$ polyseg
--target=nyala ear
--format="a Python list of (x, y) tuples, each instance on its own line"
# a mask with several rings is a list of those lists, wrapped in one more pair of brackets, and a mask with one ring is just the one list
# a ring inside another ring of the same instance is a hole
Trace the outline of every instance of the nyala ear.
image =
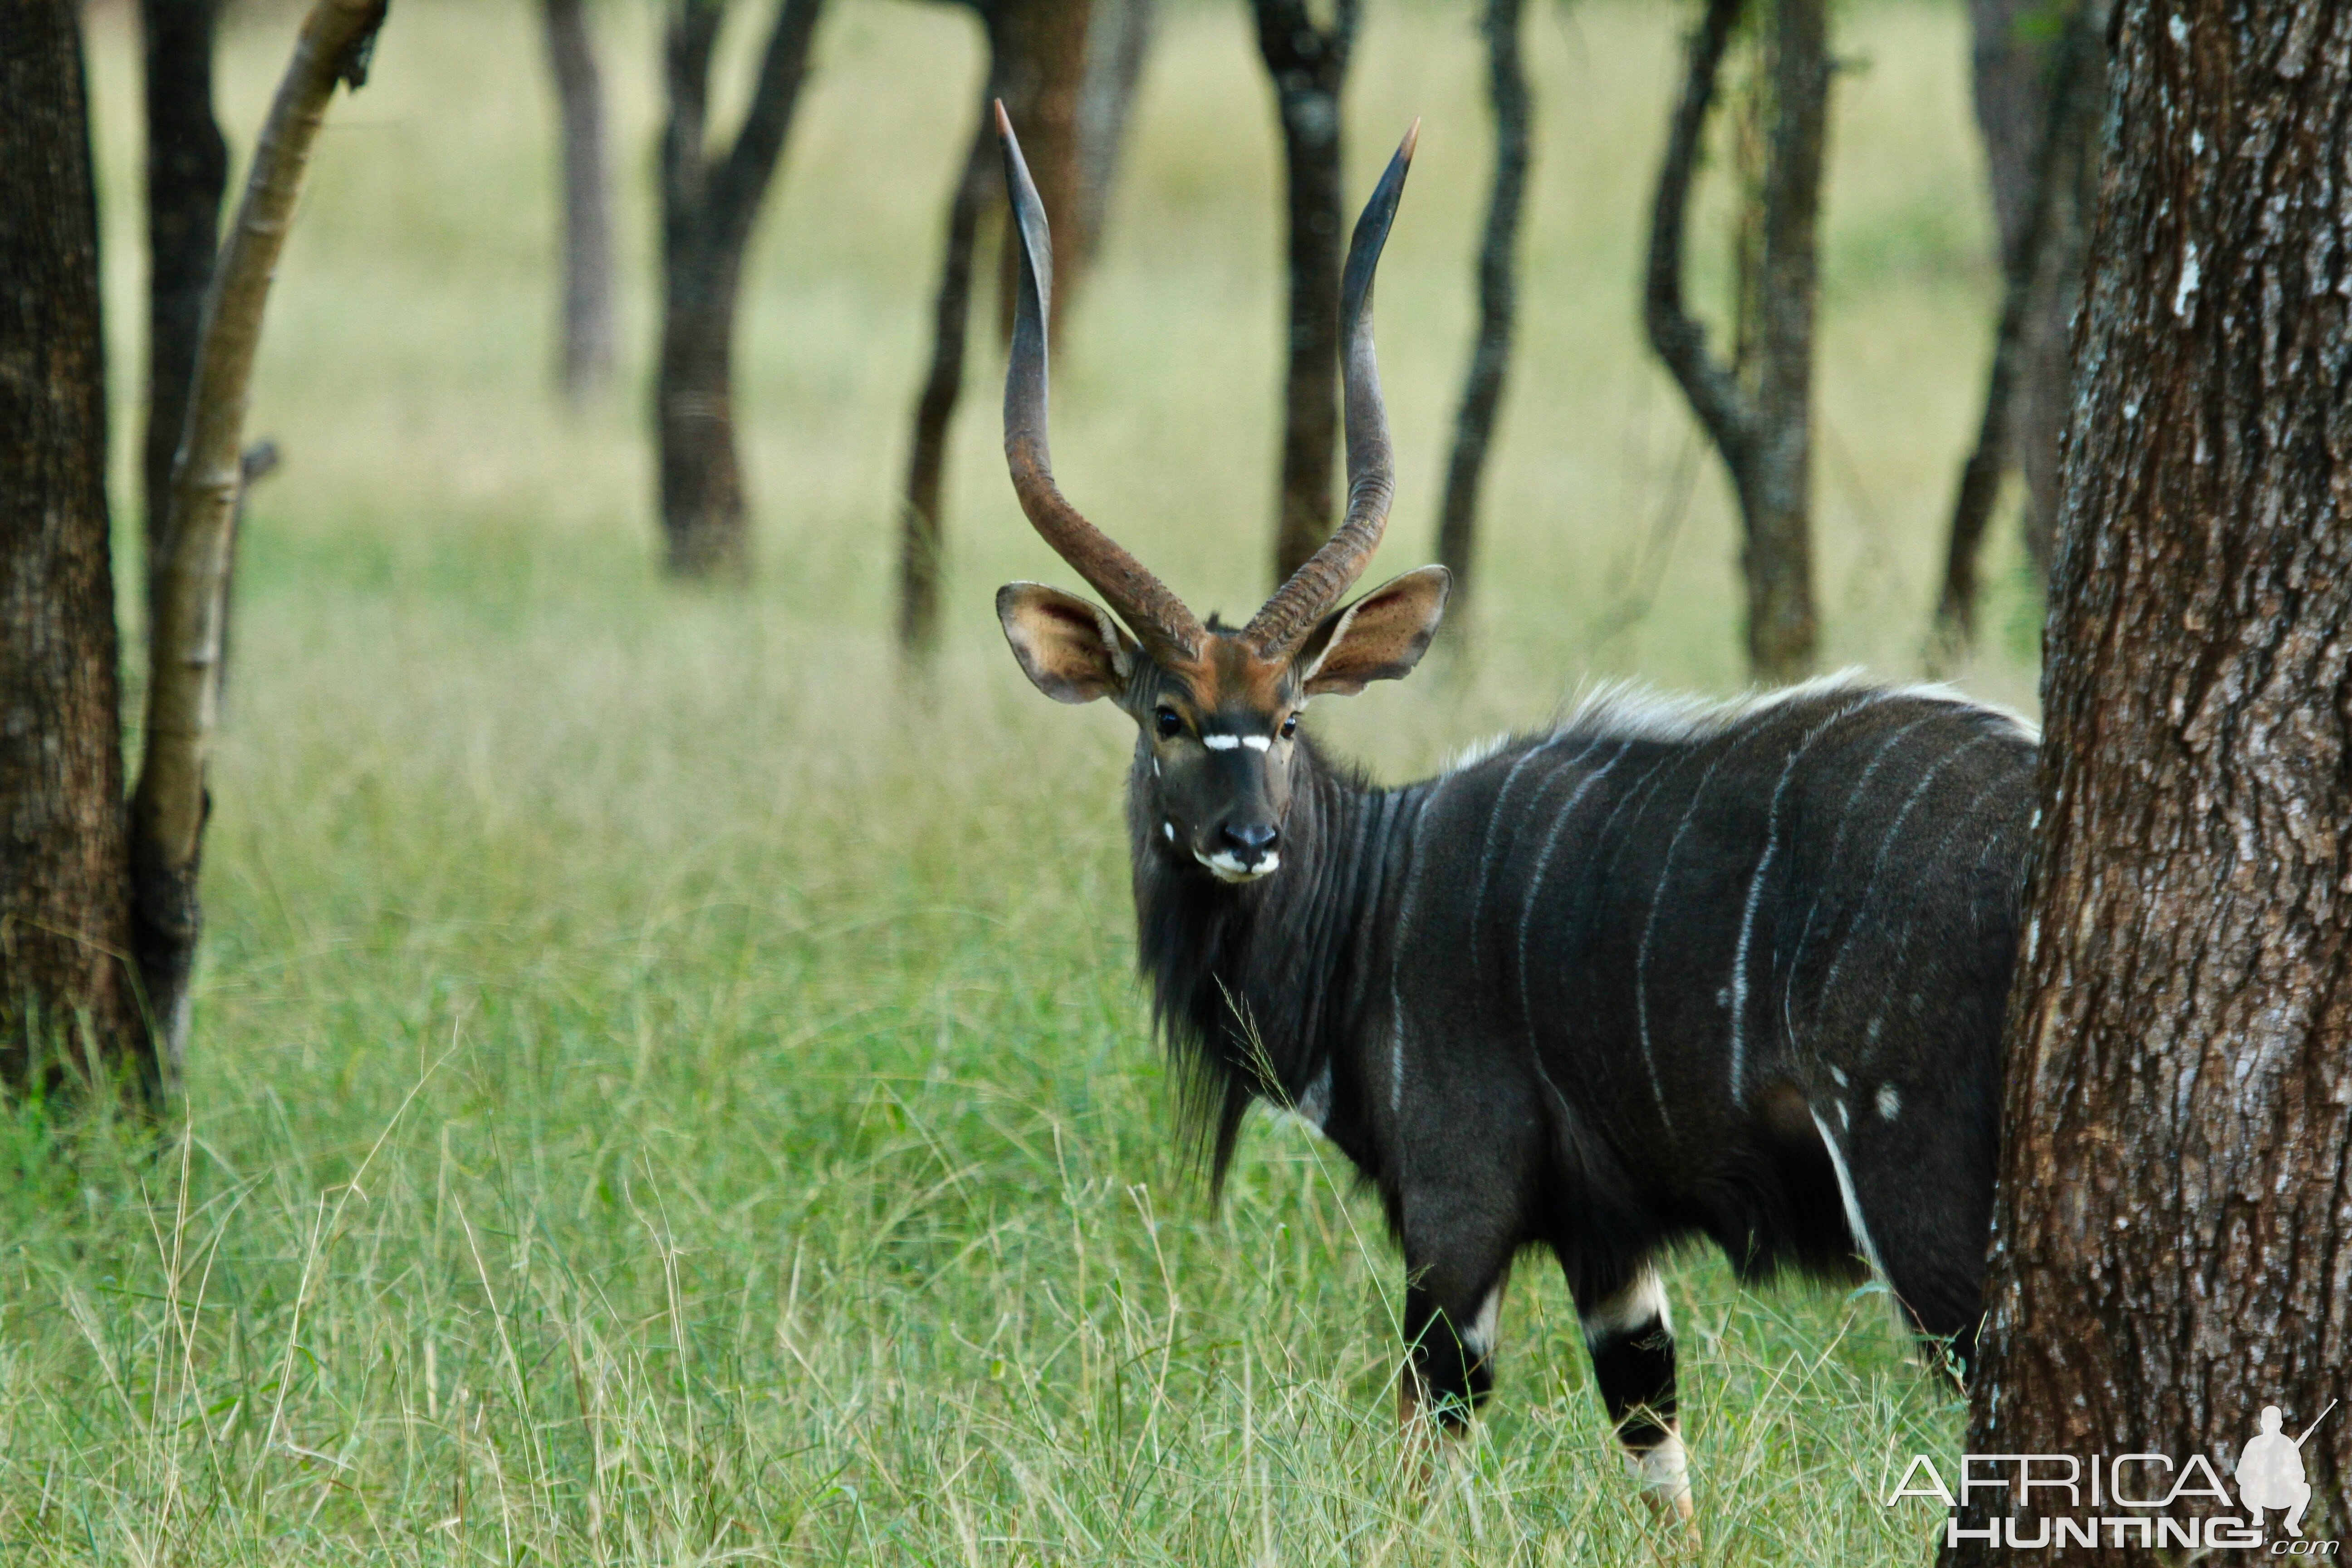
[(1373, 680), (1400, 679), (1412, 671), (1425, 652), (1441, 620), (1450, 591), (1451, 574), (1445, 567), (1433, 565), (1402, 575), (1323, 619), (1305, 641), (1297, 660), (1306, 695), (1351, 695)]
[(1013, 583), (1000, 588), (996, 602), (1000, 621), (1012, 650), (1030, 679), (1041, 691), (1056, 700), (1075, 704), (1122, 694), (1136, 667), (1140, 647), (1106, 611), (1087, 600), (1036, 583)]

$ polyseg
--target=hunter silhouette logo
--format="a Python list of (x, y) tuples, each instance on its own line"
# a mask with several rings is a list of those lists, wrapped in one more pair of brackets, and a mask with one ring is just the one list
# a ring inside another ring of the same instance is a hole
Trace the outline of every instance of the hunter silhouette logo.
[(2262, 1529), (2265, 1510), (2286, 1510), (2285, 1527), (2292, 1536), (2302, 1537), (2301, 1523), (2312, 1493), (2302, 1463), (2301, 1446), (2336, 1407), (2334, 1399), (2301, 1436), (2289, 1440), (2283, 1430), (2283, 1412), (2275, 1405), (2265, 1406), (2260, 1415), (2260, 1433), (2248, 1442), (2234, 1471), (2241, 1488), (2241, 1499), (2255, 1529)]

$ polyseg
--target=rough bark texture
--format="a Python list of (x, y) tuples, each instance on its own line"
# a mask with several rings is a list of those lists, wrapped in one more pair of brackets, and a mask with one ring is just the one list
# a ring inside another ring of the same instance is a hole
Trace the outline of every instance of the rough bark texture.
[[(1100, 239), (1133, 96), (1149, 41), (1151, 0), (998, 0), (975, 7), (985, 28), (989, 58), (972, 142), (950, 197), (940, 283), (935, 298), (932, 354), (917, 403), (901, 521), (898, 633), (903, 652), (925, 658), (936, 643), (944, 551), (943, 500), (948, 438), (960, 397), (969, 328), (975, 246), (1003, 190), (992, 107), (1001, 98), (1021, 140), (1057, 245), (1049, 342), (1058, 345), (1062, 317)], [(999, 277), (1000, 329), (1009, 331), (1017, 256), (1007, 239)]]
[[(2114, 33), (2113, 82), (2047, 634), (2040, 826), (2028, 930), (2008, 1026), (2004, 1152), (1983, 1367), (1972, 1396), (1969, 1452), (2211, 1454), (2227, 1477), (2268, 1404), (2298, 1433), (2342, 1387), (2352, 1347), (2352, 254), (2344, 241), (2352, 137), (2352, 9), (2323, 3), (2126, 0)], [(2338, 1412), (2302, 1449), (2315, 1494), (2305, 1534), (2325, 1539), (2345, 1529), (2352, 1430)], [(1969, 1544), (1946, 1562), (2032, 1563), (2052, 1555)], [(2103, 1539), (2100, 1552), (2068, 1552), (2066, 1563), (2147, 1561)]]
[(668, 109), (660, 153), (664, 310), (655, 405), (661, 510), (668, 570), (687, 578), (742, 577), (751, 568), (749, 522), (732, 415), (732, 346), (743, 257), (760, 205), (778, 165), (797, 102), (823, 0), (782, 0), (764, 50), (752, 99), (732, 144), (717, 155), (706, 149), (709, 69), (726, 0), (671, 0), (665, 54)]
[(168, 512), (172, 467), (184, 423), (188, 388), (194, 365), (204, 298), (212, 276), (228, 165), (226, 146), (215, 119), (212, 101), (213, 36), (217, 0), (142, 0), (147, 129), (146, 170), (150, 263), (146, 426), (142, 445), (142, 491), (147, 561), (152, 573)]
[[(2023, 531), (2029, 554), (2039, 571), (2047, 572), (2058, 501), (2059, 447), (2069, 411), (2074, 314), (2080, 300), (2097, 166), (2099, 109), (2105, 97), (2104, 47), (2098, 47), (2083, 63), (2078, 93), (2054, 151), (2051, 205), (2015, 354), (2015, 382), (2004, 459), (2021, 468), (2027, 481)], [(1970, 0), (1974, 98), (2004, 257), (2015, 254), (2034, 217), (2041, 142), (2051, 122), (2060, 47), (2070, 15), (2079, 15), (2095, 40), (2105, 36), (2109, 0)]]
[(1772, 0), (1761, 35), (1769, 99), (1762, 190), (1762, 237), (1753, 306), (1755, 366), (1751, 389), (1708, 352), (1704, 328), (1683, 305), (1681, 276), (1686, 212), (1703, 132), (1724, 55), (1744, 0), (1711, 0), (1689, 46), (1687, 77), (1675, 113), (1654, 201), (1644, 312), (1652, 344), (1678, 382), (1729, 469), (1743, 521), (1748, 645), (1752, 673), (1765, 683), (1801, 679), (1813, 665), (1817, 637), (1810, 552), (1810, 408), (1816, 285), (1816, 234), (1830, 74), (1824, 0)]
[[(2042, 124), (2031, 168), (2031, 200), (2021, 227), (2004, 236), (2003, 292), (1976, 443), (1962, 469), (1948, 531), (1947, 560), (1929, 647), (1930, 672), (1939, 672), (1965, 657), (1974, 640), (1978, 556), (2014, 446), (2023, 380), (2050, 373), (2050, 364), (2030, 357), (2046, 349), (2035, 334), (2046, 334), (2053, 246), (2063, 248), (2077, 268), (2083, 252), (2074, 182), (2084, 164), (2083, 127), (2092, 124), (2104, 78), (2095, 7), (2085, 0), (2074, 0), (2063, 11), (2062, 31), (2049, 60)], [(2035, 532), (2034, 499), (2028, 495), (2028, 533)], [(2042, 547), (2049, 542), (2046, 516), (2039, 526)], [(2071, 298), (2078, 291), (2070, 282), (2063, 291)]]
[(1339, 314), (1343, 236), (1340, 94), (1359, 19), (1360, 0), (1338, 0), (1329, 27), (1317, 26), (1304, 0), (1253, 0), (1262, 57), (1273, 80), (1284, 144), (1286, 180), (1287, 352), (1282, 450), (1274, 554), (1275, 583), (1281, 584), (1322, 544), (1333, 528), (1335, 452), (1339, 426)]
[(297, 205), (309, 159), (336, 84), (361, 86), (389, 0), (316, 0), (303, 25), (257, 144), (243, 198), (215, 269), (190, 388), (188, 418), (173, 472), (169, 522), (155, 569), (145, 747), (129, 812), (132, 942), (167, 1083), (176, 1079), (186, 1037), (191, 975), (202, 921), (198, 893), (204, 831), (210, 809), (205, 771), (218, 712), (235, 523), (246, 472), (242, 423), (269, 288)]
[(1466, 627), (1479, 495), (1511, 352), (1516, 303), (1516, 247), (1529, 156), (1531, 104), (1519, 49), (1521, 0), (1487, 0), (1483, 26), (1488, 53), (1490, 105), (1495, 123), (1496, 153), (1487, 214), (1478, 260), (1480, 316), (1477, 334), (1459, 406), (1440, 516), (1438, 559), (1454, 575), (1446, 627)]
[(611, 381), (614, 353), (611, 216), (605, 162), (602, 83), (583, 0), (544, 0), (543, 23), (561, 118), (562, 216), (560, 384), (568, 399), (579, 404), (601, 390)]
[(68, 0), (0, 1), (0, 1083), (16, 1091), (57, 1076), (56, 1047), (79, 1069), (121, 1070), (142, 1085), (153, 1079), (129, 965), (130, 920), (117, 690), (117, 639), (106, 490), (106, 410), (94, 195), (77, 7)]

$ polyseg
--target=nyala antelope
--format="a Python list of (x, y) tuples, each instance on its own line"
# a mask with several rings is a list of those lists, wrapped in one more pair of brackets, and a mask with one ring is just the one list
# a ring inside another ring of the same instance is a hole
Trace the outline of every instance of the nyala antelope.
[(1429, 644), (1448, 597), (1447, 572), (1426, 566), (1340, 605), (1381, 540), (1393, 480), (1370, 316), (1373, 275), (1414, 148), (1409, 132), (1353, 231), (1341, 300), (1349, 502), (1340, 530), (1240, 628), (1206, 623), (1061, 496), (1048, 465), (1046, 324), (1052, 267), (1046, 220), (1011, 129), (998, 115), (1022, 259), (1004, 409), (1012, 482), (1034, 528), (1109, 605), (1024, 582), (999, 591), (1001, 625), (1027, 678), (1057, 701), (1114, 700), (1139, 727), (1126, 796), (1140, 954), (1161, 1030), (1202, 1091), (1193, 1100), (1219, 1181), (1253, 1100), (1295, 1109), (1344, 1152), (1380, 1196), (1406, 1265), (1404, 1410), (1457, 1428), (1489, 1389), (1505, 1277), (1522, 1248), (1548, 1247), (1566, 1272), (1607, 1413), (1651, 1501), (1689, 1519), (1689, 1480), (1676, 1419), (1675, 1340), (1656, 1261), (1683, 1240), (1710, 1237), (1749, 1279), (1788, 1266), (1834, 1279), (1878, 1270), (1917, 1330), (1966, 1363), (1975, 1343), (1995, 1170), (1999, 1038), (2016, 939), (2036, 736), (2018, 721), (1934, 689), (1897, 689), (1833, 679), (1719, 706), (1608, 696), (1419, 783), (1389, 789), (1321, 752), (1299, 725), (1308, 703), (1409, 674)]

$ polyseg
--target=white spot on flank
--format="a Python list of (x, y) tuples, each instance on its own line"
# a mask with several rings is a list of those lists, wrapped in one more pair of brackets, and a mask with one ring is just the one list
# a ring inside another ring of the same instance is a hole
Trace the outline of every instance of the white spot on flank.
[(1850, 1130), (1850, 1116), (1848, 1105), (1841, 1100), (1832, 1102), (1836, 1110), (1841, 1131)]
[(1625, 1456), (1629, 1472), (1644, 1492), (1662, 1501), (1675, 1501), (1687, 1495), (1691, 1489), (1688, 1479), (1686, 1451), (1678, 1433), (1670, 1432), (1664, 1442), (1643, 1453), (1628, 1452)]
[(1213, 751), (1227, 751), (1239, 749), (1243, 742), (1243, 737), (1228, 733), (1203, 733), (1201, 738), (1204, 746)]
[(2171, 310), (2177, 318), (2186, 317), (2200, 288), (2201, 270), (2195, 243), (2191, 240), (2184, 245), (2183, 258)]
[(2168, 30), (2172, 40), (2178, 45), (2186, 43), (2189, 34), (2189, 28), (2182, 16), (2176, 14), (2170, 17), (2168, 26)]
[(2206, 150), (2206, 141), (2201, 131), (2193, 129), (2191, 142), (2193, 154), (2201, 155)]
[(1167, 840), (1171, 843), (1175, 841), (1177, 836), (1172, 822), (1163, 820), (1163, 832)]
[(1221, 880), (1232, 884), (1245, 883), (1270, 874), (1279, 868), (1279, 854), (1268, 854), (1259, 860), (1246, 865), (1229, 852), (1221, 850), (1212, 855), (1202, 855), (1195, 849), (1195, 858)]
[(1580, 1324), (1589, 1347), (1643, 1330), (1654, 1322), (1671, 1334), (1672, 1319), (1661, 1279), (1654, 1267), (1645, 1267), (1625, 1289), (1580, 1315)]
[(1851, 1232), (1864, 1258), (1874, 1270), (1883, 1275), (1884, 1266), (1864, 1225), (1851, 1173), (1836, 1142), (1817, 1110), (1811, 1113), (1832, 1165)]
[(1842, 1089), (1846, 1087), (1848, 1083), (1847, 1077), (1841, 1068), (1832, 1066), (1830, 1070), (1833, 1081)]
[(1900, 1113), (1901, 1102), (1898, 1089), (1891, 1083), (1881, 1087), (1875, 1098), (1876, 1108), (1882, 1118), (1890, 1121), (1895, 1120)]
[(1240, 737), (1242, 746), (1265, 753), (1270, 750), (1271, 741), (1269, 737), (1258, 735)]

